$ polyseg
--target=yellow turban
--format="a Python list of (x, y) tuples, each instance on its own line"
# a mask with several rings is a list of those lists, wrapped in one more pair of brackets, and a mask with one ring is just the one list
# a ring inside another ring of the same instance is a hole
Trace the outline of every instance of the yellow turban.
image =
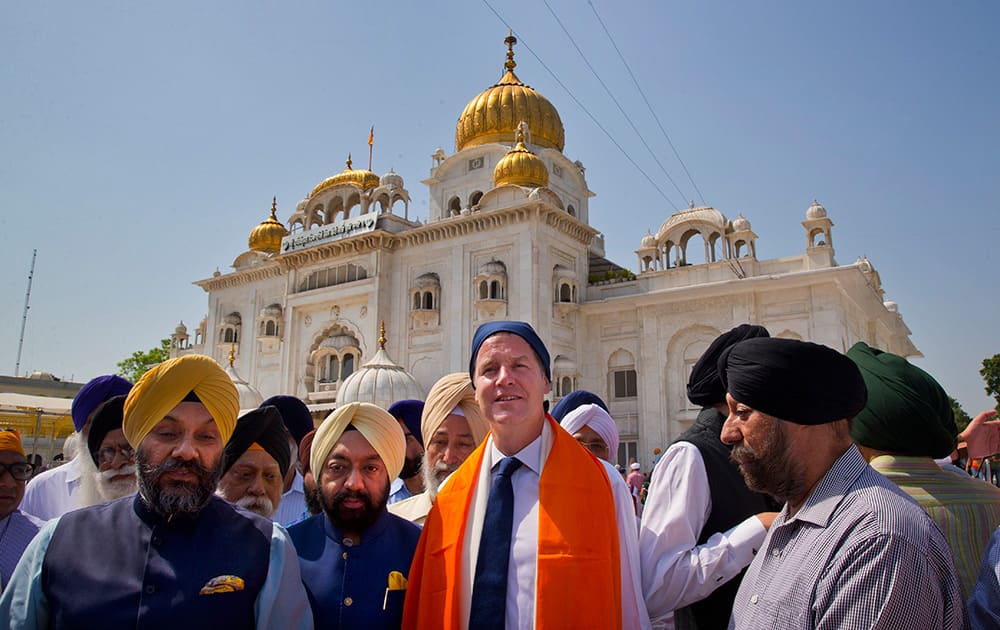
[(128, 394), (124, 405), (122, 429), (126, 439), (136, 449), (148, 432), (189, 394), (193, 392), (210, 413), (220, 431), (224, 443), (228, 442), (235, 426), (239, 409), (238, 393), (231, 379), (215, 360), (208, 356), (192, 354), (165, 361), (144, 374)]
[(434, 434), (441, 426), (446, 418), (458, 406), (467, 420), (472, 434), (478, 446), (489, 432), (489, 426), (483, 416), (475, 397), (475, 393), (468, 373), (459, 372), (445, 375), (433, 385), (426, 399), (421, 419), (421, 428), (425, 446), (430, 444)]
[(0, 429), (0, 451), (11, 451), (16, 452), (25, 457), (25, 452), (19, 434), (16, 430), (11, 428), (12, 429)]
[(353, 402), (337, 408), (324, 420), (316, 431), (311, 450), (310, 466), (318, 481), (326, 460), (348, 425), (352, 425), (366, 438), (382, 459), (391, 480), (396, 478), (401, 470), (404, 462), (406, 446), (404, 434), (397, 421), (385, 410), (371, 403)]

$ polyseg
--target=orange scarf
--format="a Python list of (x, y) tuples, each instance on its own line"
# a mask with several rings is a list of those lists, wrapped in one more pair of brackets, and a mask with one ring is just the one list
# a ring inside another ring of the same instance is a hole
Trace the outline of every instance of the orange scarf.
[[(602, 464), (547, 415), (552, 435), (552, 446), (545, 460), (539, 483), (538, 542), (535, 615), (537, 629), (549, 626), (604, 629), (621, 627), (621, 575), (618, 533), (612, 489)], [(403, 619), (403, 628), (433, 630), (462, 630), (461, 597), (471, 597), (462, 593), (462, 556), (467, 518), (471, 509), (477, 479), (489, 440), (484, 440), (442, 488), (428, 516), (410, 569)]]

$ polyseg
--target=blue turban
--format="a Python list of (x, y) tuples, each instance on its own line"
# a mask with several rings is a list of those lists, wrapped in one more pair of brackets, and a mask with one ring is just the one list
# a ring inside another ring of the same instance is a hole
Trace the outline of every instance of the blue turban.
[(544, 344), (530, 324), (518, 321), (495, 321), (482, 324), (476, 331), (473, 338), (471, 356), (469, 364), (470, 379), (475, 383), (475, 361), (481, 346), (489, 336), (504, 332), (516, 335), (524, 339), (535, 352), (543, 368), (546, 378), (551, 381), (550, 364), (550, 356)]
[(128, 394), (132, 388), (132, 383), (117, 375), (102, 375), (91, 380), (79, 390), (73, 400), (71, 407), (72, 420), (76, 431), (80, 432), (92, 414), (97, 408), (102, 403), (111, 398), (118, 395)]
[(595, 394), (585, 390), (575, 390), (565, 396), (557, 402), (550, 412), (552, 416), (557, 422), (561, 422), (568, 413), (584, 405), (591, 404), (597, 405), (605, 411), (609, 412), (607, 405), (600, 397)]
[(307, 406), (302, 400), (296, 397), (287, 395), (275, 395), (263, 401), (260, 407), (271, 406), (277, 409), (285, 426), (297, 445), (299, 444), (304, 436), (315, 428), (315, 424)]
[(867, 397), (865, 382), (857, 366), (850, 358), (826, 346), (813, 343), (789, 339), (764, 337), (742, 341), (726, 349), (719, 358), (718, 371), (723, 384), (734, 399), (754, 409), (783, 420), (804, 425), (816, 425), (854, 417), (864, 408)]
[(697, 361), (692, 368), (687, 386), (687, 397), (693, 404), (703, 407), (708, 407), (721, 403), (725, 403), (726, 390), (719, 375), (718, 362), (719, 356), (729, 347), (743, 340), (762, 337), (769, 337), (768, 331), (762, 326), (742, 324), (716, 338)]
[(419, 400), (403, 400), (393, 403), (387, 410), (395, 419), (404, 423), (409, 431), (416, 439), (420, 444), (422, 448), (424, 446), (421, 424), (421, 419), (424, 408), (424, 402)]

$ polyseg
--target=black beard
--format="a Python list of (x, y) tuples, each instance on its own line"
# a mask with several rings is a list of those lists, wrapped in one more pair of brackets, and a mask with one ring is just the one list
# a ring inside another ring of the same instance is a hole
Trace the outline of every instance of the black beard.
[[(390, 486), (387, 482), (380, 501), (376, 502), (367, 492), (342, 489), (329, 500), (322, 491), (318, 491), (319, 499), (324, 511), (333, 524), (344, 532), (361, 533), (371, 526), (386, 509), (386, 502)], [(347, 509), (343, 507), (343, 502), (350, 498), (363, 500), (364, 506), (358, 509)]]
[[(194, 461), (185, 461), (171, 458), (160, 464), (151, 464), (141, 447), (136, 453), (136, 462), (138, 469), (138, 490), (146, 505), (154, 512), (165, 518), (169, 518), (178, 513), (195, 515), (201, 511), (213, 496), (221, 475), (221, 466), (207, 468)], [(177, 470), (186, 470), (196, 474), (197, 483), (161, 482), (163, 474)]]
[(404, 458), (404, 464), (399, 474), (399, 478), (406, 480), (410, 479), (421, 473), (422, 462), (423, 460), (423, 454), (412, 459), (408, 458)]

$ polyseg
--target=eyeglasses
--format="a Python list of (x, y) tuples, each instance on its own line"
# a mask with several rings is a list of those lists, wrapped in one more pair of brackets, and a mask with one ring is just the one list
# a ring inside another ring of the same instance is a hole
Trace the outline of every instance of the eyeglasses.
[(592, 452), (596, 454), (602, 454), (608, 452), (608, 447), (606, 443), (602, 441), (587, 442), (581, 440), (577, 440), (580, 445), (586, 448)]
[(32, 477), (33, 466), (25, 462), (15, 462), (10, 464), (6, 464), (0, 463), (0, 477), (2, 477), (4, 473), (9, 471), (12, 477), (17, 481), (26, 481)]
[(97, 453), (99, 463), (106, 464), (113, 462), (119, 453), (126, 459), (130, 459), (134, 457), (135, 451), (131, 446), (126, 445), (124, 446), (108, 446), (100, 448)]

